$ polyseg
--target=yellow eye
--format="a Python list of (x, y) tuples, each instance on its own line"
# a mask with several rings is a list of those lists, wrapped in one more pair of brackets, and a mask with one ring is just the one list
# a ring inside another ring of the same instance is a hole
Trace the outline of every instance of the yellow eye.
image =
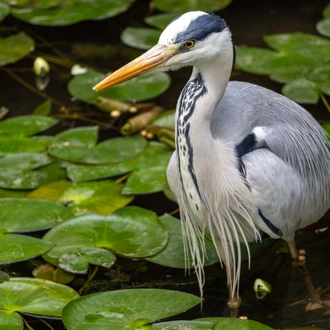
[(184, 43), (184, 47), (185, 47), (189, 49), (193, 47), (194, 47), (195, 43), (195, 40), (189, 40)]

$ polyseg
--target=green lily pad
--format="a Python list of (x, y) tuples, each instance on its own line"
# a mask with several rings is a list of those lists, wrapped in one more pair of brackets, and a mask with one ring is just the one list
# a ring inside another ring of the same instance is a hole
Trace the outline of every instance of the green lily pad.
[(118, 184), (110, 180), (89, 182), (85, 182), (74, 184), (72, 182), (63, 180), (63, 181), (54, 182), (40, 187), (27, 195), (27, 198), (32, 199), (42, 199), (51, 201), (55, 201), (64, 205), (75, 215), (80, 215), (90, 213), (96, 213), (106, 215), (128, 204), (133, 200), (134, 196), (126, 196), (122, 195), (123, 184)]
[(164, 112), (159, 115), (153, 120), (149, 123), (149, 126), (155, 126), (166, 127), (174, 129), (175, 127), (175, 114), (176, 110), (174, 109), (170, 110), (168, 110)]
[(123, 189), (122, 193), (126, 195), (130, 195), (145, 194), (158, 192), (163, 190), (167, 182), (167, 178), (166, 173), (167, 165), (162, 167), (155, 167), (137, 170), (132, 173), (127, 180)]
[(311, 71), (306, 74), (306, 78), (314, 82), (326, 82), (330, 81), (330, 63), (323, 63), (313, 68)]
[(70, 209), (73, 214), (78, 215), (89, 213), (95, 213), (105, 215), (107, 215), (116, 210), (128, 204), (133, 200), (134, 196), (125, 196), (121, 194), (124, 185), (107, 180), (103, 181), (87, 182), (78, 183), (68, 188), (58, 202), (65, 204)]
[(0, 198), (12, 197), (17, 198), (22, 198), (26, 196), (29, 192), (29, 190), (25, 191), (26, 190), (18, 190), (4, 189), (0, 188)]
[(0, 236), (0, 264), (5, 264), (14, 262), (27, 260), (41, 255), (48, 251), (54, 245), (40, 239), (24, 235), (2, 233)]
[(178, 13), (162, 13), (164, 14), (159, 14), (147, 17), (145, 20), (146, 23), (160, 30), (164, 30), (170, 23), (173, 20), (178, 16)]
[(9, 312), (5, 310), (0, 310), (0, 329), (22, 330), (24, 329), (23, 319), (22, 318), (18, 313), (10, 311), (11, 312)]
[(57, 203), (41, 200), (31, 200), (20, 198), (2, 198), (0, 201), (0, 207), (1, 211), (0, 216), (0, 231), (13, 232), (27, 232), (47, 229), (59, 224), (73, 217), (72, 213), (65, 207)]
[(104, 74), (95, 70), (88, 69), (86, 73), (76, 76), (69, 81), (68, 88), (70, 94), (80, 100), (91, 103), (95, 103), (98, 96), (101, 96), (123, 101), (133, 101), (131, 100), (141, 101), (153, 98), (163, 93), (170, 85), (170, 79), (168, 74), (161, 72), (157, 72), (137, 77), (121, 84), (100, 92), (96, 92), (91, 88), (105, 78)]
[(292, 52), (293, 50), (306, 48), (316, 46), (327, 46), (330, 44), (330, 40), (322, 37), (310, 34), (304, 33), (284, 33), (282, 34), (276, 34), (264, 36), (264, 39), (267, 44), (274, 49), (280, 51)]
[(70, 287), (45, 280), (29, 278), (11, 278), (10, 281), (6, 281), (0, 284), (0, 307), (8, 312), (18, 312), (48, 316), (60, 317), (64, 306), (73, 300), (79, 298), (79, 294)]
[(98, 127), (81, 127), (65, 131), (57, 135), (49, 147), (49, 153), (55, 157), (71, 162), (90, 164), (99, 164), (119, 162), (125, 159), (131, 158), (140, 153), (144, 150), (147, 144), (147, 140), (140, 135), (136, 135), (125, 137), (120, 137), (107, 140), (96, 145), (98, 131)]
[(142, 28), (129, 27), (125, 28), (121, 35), (121, 41), (125, 44), (127, 45), (138, 49), (147, 50), (156, 44), (157, 44), (158, 40), (160, 36), (161, 32), (157, 30), (148, 28)]
[(45, 167), (53, 162), (52, 158), (45, 154), (35, 153), (18, 153), (16, 154), (8, 154), (4, 157), (0, 158), (0, 166), (2, 170), (0, 174), (0, 188), (11, 189), (33, 189), (39, 186), (43, 182), (47, 181), (49, 177), (47, 171), (41, 167)]
[(10, 136), (4, 135), (0, 137), (0, 156), (7, 154), (27, 152), (41, 152), (46, 151), (48, 145), (52, 139), (47, 139), (36, 137), (31, 137), (33, 138), (21, 136)]
[(182, 330), (180, 329), (189, 330), (213, 330), (214, 328), (214, 323), (210, 322), (198, 321), (195, 320), (191, 321), (186, 321), (176, 320), (178, 321), (173, 321), (157, 323), (153, 324), (152, 325), (150, 329), (153, 330)]
[(0, 23), (10, 12), (10, 8), (7, 4), (1, 3), (0, 4)]
[(59, 258), (68, 253), (77, 253), (83, 248), (108, 248), (116, 254), (129, 258), (141, 258), (150, 256), (156, 254), (164, 248), (167, 242), (167, 231), (158, 218), (153, 212), (137, 207), (130, 206), (120, 209), (106, 217), (98, 215), (87, 215), (78, 217), (51, 229), (43, 238), (45, 241), (55, 243), (55, 247), (44, 255), (44, 259), (53, 264), (57, 264)]
[(50, 100), (46, 100), (46, 101), (42, 103), (33, 110), (33, 115), (37, 115), (48, 116), (50, 114), (51, 108), (51, 102)]
[(68, 272), (74, 273), (78, 273), (82, 274), (87, 273), (89, 264), (97, 265), (103, 267), (110, 268), (116, 260), (116, 256), (108, 250), (97, 248), (82, 248), (72, 253), (66, 253), (62, 255), (59, 259), (59, 266), (64, 270)]
[(69, 164), (67, 170), (70, 179), (77, 182), (82, 181), (86, 181), (121, 175), (122, 174), (136, 170), (157, 168), (161, 167), (166, 168), (172, 153), (170, 149), (162, 144), (154, 142), (151, 142), (143, 152), (133, 158), (114, 164), (102, 165), (79, 165)]
[(282, 93), (286, 96), (297, 102), (302, 103), (316, 104), (318, 102), (319, 96), (315, 83), (312, 82), (302, 77), (286, 84), (282, 89)]
[[(0, 38), (0, 46), (1, 50), (0, 57), (0, 67), (11, 63), (14, 63), (28, 55), (34, 48), (34, 40), (26, 34), (24, 32), (20, 32), (20, 33), (10, 36), (6, 38)], [(1, 133), (1, 127), (0, 130)]]
[(238, 330), (236, 329), (245, 330), (273, 330), (273, 328), (271, 328), (258, 322), (251, 320), (246, 320), (237, 318), (215, 317), (211, 317), (209, 318), (205, 318), (197, 319), (200, 321), (213, 323), (216, 326), (211, 329), (218, 330)]
[(71, 282), (75, 277), (75, 275), (71, 273), (67, 272), (59, 267), (58, 266), (55, 270), (52, 265), (48, 264), (42, 264), (33, 269), (33, 276), (37, 278), (42, 279), (49, 280), (56, 283), (66, 284)]
[(328, 139), (330, 142), (330, 124), (323, 124), (322, 126), (328, 135)]
[(231, 2), (231, 0), (210, 0), (206, 1), (202, 0), (193, 0), (195, 1), (187, 0), (178, 1), (174, 0), (166, 0), (168, 1), (160, 0), (153, 0), (154, 5), (158, 10), (168, 12), (179, 12), (183, 13), (189, 11), (199, 10), (209, 12), (218, 11), (228, 6)]
[(63, 311), (62, 317), (64, 323), (68, 330), (78, 329), (83, 330), (98, 330), (108, 328), (115, 330), (144, 328), (144, 326), (154, 321), (181, 313), (195, 306), (200, 302), (200, 298), (183, 292), (157, 289), (136, 289), (132, 290), (125, 290), (97, 293), (86, 296), (79, 299), (68, 304)]
[(0, 272), (0, 283), (1, 283), (10, 279), (9, 275), (5, 272), (1, 271)]
[(112, 17), (126, 11), (133, 1), (131, 0), (112, 1), (100, 0), (96, 2), (92, 0), (78, 1), (69, 0), (64, 3), (62, 1), (58, 6), (47, 8), (35, 8), (31, 7), (23, 8), (12, 8), (12, 15), (17, 18), (35, 25), (58, 26), (70, 25), (85, 20), (97, 20)]
[[(187, 262), (185, 260), (183, 240), (182, 229), (182, 223), (177, 219), (169, 215), (163, 215), (160, 220), (164, 225), (168, 232), (168, 243), (164, 250), (157, 254), (151, 257), (147, 258), (151, 262), (165, 266), (178, 268), (182, 268), (193, 267), (191, 260)], [(219, 262), (218, 256), (212, 241), (209, 238), (205, 237), (205, 240), (207, 256), (205, 260), (205, 266), (213, 264)]]
[(29, 136), (34, 135), (41, 132), (46, 130), (57, 124), (59, 121), (56, 119), (44, 116), (36, 115), (30, 115), (24, 116), (18, 116), (6, 119), (0, 122), (0, 134), (10, 135), (10, 136), (14, 135)]

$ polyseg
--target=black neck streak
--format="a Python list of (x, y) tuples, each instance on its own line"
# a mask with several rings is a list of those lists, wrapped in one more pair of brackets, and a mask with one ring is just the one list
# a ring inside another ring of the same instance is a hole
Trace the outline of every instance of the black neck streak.
[(179, 173), (181, 182), (185, 192), (187, 183), (185, 185), (183, 177), (183, 172), (188, 171), (193, 183), (200, 198), (201, 198), (200, 191), (194, 169), (194, 151), (191, 143), (190, 128), (190, 120), (195, 110), (197, 100), (207, 92), (204, 82), (200, 73), (196, 77), (187, 83), (183, 90), (178, 109), (177, 125), (176, 132), (177, 135), (176, 144), (178, 159)]

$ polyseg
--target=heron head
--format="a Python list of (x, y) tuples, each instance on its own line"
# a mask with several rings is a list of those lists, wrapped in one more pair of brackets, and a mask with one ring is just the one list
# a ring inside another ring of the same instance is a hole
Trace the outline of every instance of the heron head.
[(157, 44), (152, 48), (137, 58), (110, 75), (93, 87), (97, 91), (116, 85), (140, 75), (154, 71), (162, 71), (175, 70), (185, 66), (198, 65), (199, 62), (204, 62), (209, 58), (219, 55), (219, 51), (226, 45), (232, 45), (231, 38), (231, 34), (224, 20), (218, 16), (200, 11), (194, 11), (185, 13), (172, 21), (166, 28), (161, 35)]

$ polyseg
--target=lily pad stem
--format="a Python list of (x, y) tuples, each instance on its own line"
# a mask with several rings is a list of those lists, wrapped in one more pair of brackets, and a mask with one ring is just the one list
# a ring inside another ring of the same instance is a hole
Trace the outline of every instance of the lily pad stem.
[(28, 330), (33, 330), (35, 329), (31, 327), (26, 320), (22, 317), (23, 321), (25, 325)]
[(94, 272), (90, 273), (87, 280), (81, 288), (80, 287), (79, 294), (83, 294), (82, 293), (87, 286), (89, 286), (90, 283), (95, 276), (99, 268), (99, 266), (96, 266), (93, 271)]

